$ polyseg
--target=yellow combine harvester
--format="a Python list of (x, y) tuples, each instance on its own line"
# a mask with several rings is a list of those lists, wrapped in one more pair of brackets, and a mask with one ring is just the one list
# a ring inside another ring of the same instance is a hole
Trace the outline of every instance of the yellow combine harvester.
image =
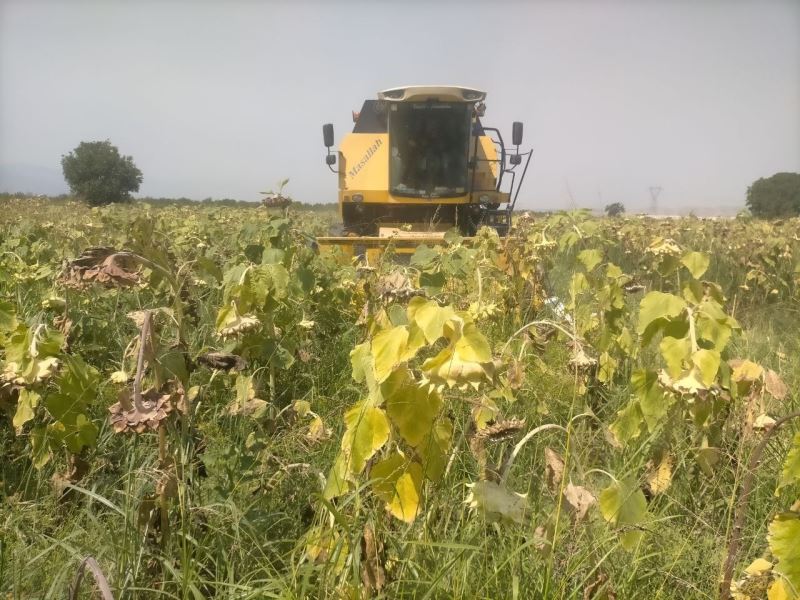
[(513, 122), (512, 151), (507, 150), (499, 130), (482, 125), (486, 93), (478, 90), (452, 86), (410, 86), (380, 91), (377, 100), (366, 100), (360, 112), (353, 113), (354, 127), (342, 140), (338, 152), (330, 152), (334, 142), (333, 124), (323, 125), (324, 143), (328, 150), (327, 165), (338, 177), (339, 205), (343, 226), (342, 235), (316, 239), (321, 246), (340, 246), (349, 254), (383, 248), (391, 239), (398, 251), (411, 251), (422, 243), (440, 243), (446, 231), (456, 226), (464, 236), (470, 237), (482, 225), (494, 226), (501, 236), (507, 234), (514, 205), (531, 158), (531, 151), (520, 153), (523, 127), (521, 122)]

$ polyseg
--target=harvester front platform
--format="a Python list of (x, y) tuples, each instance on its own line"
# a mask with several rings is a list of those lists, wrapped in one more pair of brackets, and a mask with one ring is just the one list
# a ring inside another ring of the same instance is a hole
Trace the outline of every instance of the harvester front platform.
[[(332, 236), (316, 238), (316, 242), (322, 251), (338, 249), (344, 258), (351, 259), (358, 257), (363, 257), (367, 264), (374, 265), (390, 244), (395, 253), (399, 255), (409, 255), (414, 253), (420, 245), (437, 245), (445, 243), (445, 232), (406, 231), (395, 228), (380, 228), (379, 236)], [(474, 238), (470, 237), (460, 239), (463, 244), (470, 245)]]

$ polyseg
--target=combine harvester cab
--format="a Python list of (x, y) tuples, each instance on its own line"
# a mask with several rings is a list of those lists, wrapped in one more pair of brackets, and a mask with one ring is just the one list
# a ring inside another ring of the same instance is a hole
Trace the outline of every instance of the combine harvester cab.
[(398, 253), (412, 253), (420, 244), (443, 244), (445, 232), (455, 227), (468, 239), (483, 225), (494, 227), (502, 237), (509, 232), (512, 213), (533, 152), (519, 152), (523, 129), (522, 122), (513, 122), (512, 151), (507, 150), (500, 130), (482, 125), (486, 93), (475, 89), (450, 86), (412, 86), (386, 90), (378, 94), (378, 100), (365, 100), (360, 112), (353, 113), (354, 127), (342, 140), (338, 152), (332, 152), (334, 137), (333, 124), (323, 125), (324, 143), (328, 150), (326, 162), (331, 171), (338, 174), (338, 200), (343, 229), (340, 236), (317, 238), (320, 248), (340, 247), (347, 256), (366, 255), (368, 261), (391, 243)]

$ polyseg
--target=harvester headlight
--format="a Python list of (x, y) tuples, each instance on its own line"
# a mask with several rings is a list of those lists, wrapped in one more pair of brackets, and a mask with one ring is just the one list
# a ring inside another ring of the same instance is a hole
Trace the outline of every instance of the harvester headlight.
[(462, 89), (462, 96), (464, 100), (469, 101), (474, 101), (483, 100), (485, 96), (485, 93), (477, 90)]
[(402, 99), (405, 92), (404, 88), (395, 89), (389, 90), (382, 92), (382, 96), (385, 98), (394, 99)]
[(352, 201), (355, 202), (363, 202), (363, 198), (364, 199), (362, 194), (354, 194), (352, 197)]
[(490, 200), (490, 196), (486, 194), (484, 194), (479, 197), (480, 202), (484, 203), (488, 203)]

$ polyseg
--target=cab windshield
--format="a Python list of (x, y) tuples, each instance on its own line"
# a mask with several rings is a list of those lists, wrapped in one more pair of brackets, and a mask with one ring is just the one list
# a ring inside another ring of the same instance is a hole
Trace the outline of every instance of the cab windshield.
[(466, 191), (471, 105), (463, 103), (428, 102), (424, 103), (392, 103), (389, 110), (390, 166), (390, 188), (392, 193), (401, 196), (442, 197), (463, 195)]

